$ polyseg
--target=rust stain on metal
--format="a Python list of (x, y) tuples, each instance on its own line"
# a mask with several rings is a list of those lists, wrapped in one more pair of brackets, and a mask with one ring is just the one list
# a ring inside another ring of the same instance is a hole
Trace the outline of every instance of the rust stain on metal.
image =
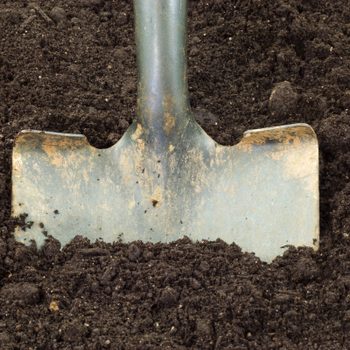
[(313, 137), (313, 132), (307, 128), (303, 127), (297, 127), (288, 129), (280, 128), (272, 128), (272, 130), (262, 130), (247, 132), (237, 146), (237, 148), (242, 150), (251, 151), (253, 145), (262, 145), (268, 142), (277, 142), (286, 145), (301, 143), (303, 139)]
[(172, 111), (174, 107), (174, 100), (172, 96), (170, 95), (166, 95), (163, 100), (163, 109), (164, 117), (163, 128), (166, 134), (167, 135), (171, 135), (170, 134), (174, 128), (176, 123), (176, 119), (174, 115), (173, 116)]
[(198, 193), (202, 192), (205, 186), (208, 185), (208, 179), (206, 175), (208, 170), (206, 164), (204, 160), (204, 155), (202, 150), (193, 148), (188, 152), (186, 159), (186, 163), (191, 164), (191, 168), (195, 170), (191, 174), (190, 183), (195, 192)]
[(139, 150), (142, 151), (144, 150), (145, 146), (144, 140), (140, 137), (143, 135), (144, 131), (142, 125), (139, 123), (137, 123), (136, 129), (132, 135), (131, 134), (131, 139), (136, 142), (137, 145)]
[(22, 149), (29, 150), (41, 149), (47, 156), (51, 164), (56, 167), (65, 167), (70, 163), (75, 163), (79, 161), (79, 157), (82, 157), (76, 151), (80, 149), (89, 147), (92, 153), (94, 153), (95, 149), (89, 145), (85, 137), (73, 137), (65, 135), (54, 135), (43, 132), (29, 132), (27, 133), (20, 134), (16, 137), (15, 146), (14, 159), (18, 164), (20, 161), (21, 153), (23, 153)]
[(164, 99), (163, 100), (163, 106), (164, 112), (170, 112), (172, 108), (174, 105), (174, 100), (172, 96), (170, 95), (165, 95)]
[(157, 186), (154, 192), (151, 197), (151, 200), (153, 207), (159, 207), (161, 204), (163, 196), (162, 195), (162, 191), (160, 187), (158, 186)]
[(22, 153), (14, 151), (12, 159), (12, 170), (14, 175), (19, 176), (20, 176), (21, 170), (23, 168), (23, 164), (21, 154)]
[(48, 157), (51, 164), (57, 167), (62, 167), (65, 161), (65, 157), (61, 154), (59, 152), (57, 149), (57, 146), (53, 145), (50, 143), (43, 143), (42, 146), (43, 151), (45, 152)]
[(224, 164), (226, 162), (227, 158), (225, 157), (226, 153), (226, 148), (225, 146), (217, 145), (215, 148), (214, 158), (210, 159), (210, 166), (212, 166), (216, 165), (216, 166)]
[(132, 140), (136, 141), (136, 140), (140, 138), (143, 133), (143, 129), (141, 124), (139, 123), (137, 123), (136, 129), (132, 135), (131, 136)]
[(175, 126), (176, 120), (174, 116), (170, 113), (169, 112), (165, 112), (164, 115), (164, 130), (167, 135), (170, 135)]
[(145, 144), (144, 140), (140, 138), (140, 139), (137, 140), (137, 145), (140, 151), (144, 151), (145, 149)]

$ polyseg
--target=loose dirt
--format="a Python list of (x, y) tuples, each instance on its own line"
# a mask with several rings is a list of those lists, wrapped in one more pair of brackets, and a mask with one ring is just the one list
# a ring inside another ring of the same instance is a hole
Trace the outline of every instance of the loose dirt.
[(189, 80), (191, 103), (202, 126), (214, 139), (223, 144), (232, 144), (238, 141), (244, 130), (296, 122), (309, 122), (318, 134), (321, 154), (321, 249), (317, 254), (306, 249), (291, 249), (272, 263), (265, 264), (251, 254), (242, 253), (238, 247), (218, 241), (193, 244), (187, 238), (170, 244), (116, 244), (92, 243), (79, 237), (61, 250), (58, 242), (50, 238), (42, 251), (16, 243), (11, 234), (13, 223), (10, 219), (10, 159), (14, 135), (22, 129), (32, 129), (85, 133), (94, 146), (108, 147), (119, 139), (135, 115), (136, 97), (136, 70), (131, 1), (121, 0), (38, 1), (34, 4), (24, 0), (1, 0), (0, 5), (0, 332), (0, 349), (178, 349), (350, 349), (350, 211), (350, 9), (346, 0), (234, 0), (189, 1)]

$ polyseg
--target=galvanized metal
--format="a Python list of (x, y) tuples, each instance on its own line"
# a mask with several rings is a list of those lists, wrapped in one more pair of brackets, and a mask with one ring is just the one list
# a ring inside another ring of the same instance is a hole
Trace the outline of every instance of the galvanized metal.
[(309, 125), (300, 124), (247, 131), (239, 144), (229, 147), (219, 145), (206, 134), (195, 121), (189, 107), (186, 76), (185, 45), (186, 0), (134, 0), (139, 74), (139, 94), (137, 118), (119, 142), (108, 149), (97, 149), (91, 146), (84, 136), (35, 131), (23, 131), (16, 139), (13, 154), (13, 190), (12, 207), (14, 216), (26, 213), (29, 226), (25, 231), (19, 228), (15, 232), (17, 240), (28, 242), (33, 238), (40, 247), (48, 232), (65, 244), (79, 233), (93, 240), (100, 238), (106, 241), (121, 239), (128, 241), (136, 240), (169, 242), (186, 235), (195, 240), (220, 238), (229, 243), (236, 242), (246, 251), (252, 251), (263, 260), (270, 261), (284, 250), (286, 245), (318, 247), (319, 227), (318, 156), (317, 138)]

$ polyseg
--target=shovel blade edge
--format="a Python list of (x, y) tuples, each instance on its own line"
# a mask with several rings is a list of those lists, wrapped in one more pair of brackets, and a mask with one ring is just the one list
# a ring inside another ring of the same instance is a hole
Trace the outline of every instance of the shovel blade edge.
[(229, 147), (218, 145), (195, 123), (190, 123), (181, 143), (164, 147), (150, 147), (144, 139), (141, 127), (133, 125), (117, 144), (108, 149), (97, 149), (91, 146), (85, 136), (33, 131), (24, 131), (17, 136), (13, 152), (12, 191), (12, 216), (26, 215), (26, 228), (17, 227), (15, 233), (16, 239), (25, 243), (35, 240), (40, 248), (49, 233), (64, 245), (77, 235), (84, 235), (93, 241), (100, 238), (108, 242), (120, 239), (129, 242), (135, 240), (168, 242), (187, 236), (194, 240), (214, 240), (219, 238), (229, 243), (235, 242), (245, 251), (253, 252), (263, 260), (270, 261), (285, 250), (288, 245), (318, 248), (319, 235), (318, 145), (316, 136), (311, 127), (305, 124), (300, 124), (247, 131), (238, 145)]

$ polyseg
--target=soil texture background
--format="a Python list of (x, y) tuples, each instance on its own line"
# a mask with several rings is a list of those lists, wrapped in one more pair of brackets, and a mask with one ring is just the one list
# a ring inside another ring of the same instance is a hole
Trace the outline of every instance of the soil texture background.
[(186, 238), (170, 244), (88, 242), (80, 236), (63, 249), (51, 237), (41, 251), (16, 243), (11, 234), (14, 223), (10, 218), (11, 154), (14, 137), (22, 129), (33, 129), (86, 134), (94, 146), (108, 147), (119, 139), (135, 116), (136, 96), (136, 70), (132, 5), (130, 0), (51, 0), (32, 2), (25, 0), (0, 1), (0, 349), (233, 349), (350, 349), (350, 111), (350, 8), (347, 0), (192, 0), (189, 4), (189, 83), (191, 103), (200, 124), (217, 141), (223, 144), (235, 144), (245, 130), (297, 122), (308, 122), (315, 130), (320, 142), (321, 247), (318, 253), (305, 249), (291, 249), (270, 264), (263, 263), (252, 254), (242, 253), (239, 247), (218, 241), (193, 244)]

